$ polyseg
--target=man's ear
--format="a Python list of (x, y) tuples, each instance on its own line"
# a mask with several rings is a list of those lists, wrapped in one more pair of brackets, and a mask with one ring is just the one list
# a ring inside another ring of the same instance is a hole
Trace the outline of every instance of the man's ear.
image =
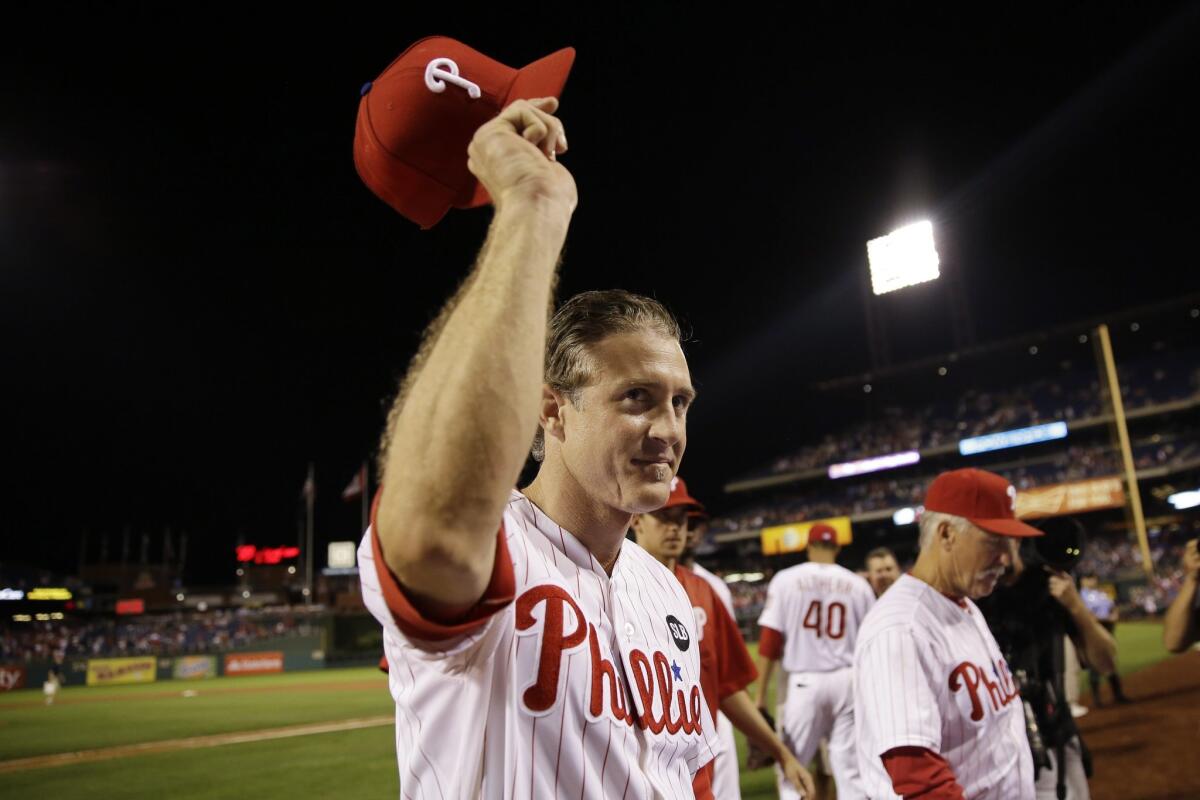
[(568, 401), (565, 396), (555, 391), (548, 384), (543, 384), (539, 421), (546, 437), (555, 439), (561, 443), (565, 438), (565, 425), (562, 414), (563, 409)]
[(956, 530), (948, 520), (942, 520), (938, 525), (936, 536), (937, 540), (945, 550), (949, 550), (955, 542), (957, 537)]

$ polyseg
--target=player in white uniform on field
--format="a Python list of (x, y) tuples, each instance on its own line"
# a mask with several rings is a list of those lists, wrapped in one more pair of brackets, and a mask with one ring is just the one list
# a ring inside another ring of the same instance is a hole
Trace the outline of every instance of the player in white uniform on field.
[[(620, 291), (584, 293), (566, 302), (546, 323), (558, 261), (576, 201), (575, 182), (556, 157), (567, 149), (555, 99), (516, 101), (477, 130), (469, 148), (470, 167), (497, 207), (476, 269), (428, 332), (404, 382), (382, 443), (383, 478), (358, 555), (365, 603), (383, 626), (391, 692), (395, 700), (400, 792), (404, 798), (671, 798), (712, 797), (708, 785), (693, 786), (693, 777), (719, 747), (700, 685), (699, 651), (691, 602), (675, 576), (624, 536), (635, 513), (653, 511), (665, 503), (685, 448), (687, 412), (694, 394), (676, 320), (656, 301)], [(533, 483), (513, 492), (537, 429), (534, 454), (542, 463)], [(488, 83), (462, 52), (460, 81)]]
[(961, 469), (938, 476), (928, 490), (920, 523), (920, 553), (912, 572), (899, 578), (875, 604), (860, 630), (855, 656), (855, 715), (860, 769), (866, 794), (872, 798), (919, 796), (931, 800), (1027, 800), (1035, 797), (1033, 765), (1019, 692), (986, 622), (972, 600), (990, 594), (1016, 554), (1017, 537), (1036, 536), (1042, 532), (1014, 518), (1016, 491), (1003, 477), (979, 469)]
[[(819, 523), (810, 528), (807, 545), (809, 561), (777, 572), (768, 586), (767, 599), (759, 620), (760, 632), (759, 651), (764, 660), (756, 703), (765, 708), (767, 687), (776, 665), (780, 660), (787, 675), (787, 694), (778, 716), (781, 737), (802, 763), (809, 763), (817, 753), (821, 738), (828, 738), (830, 762), (839, 800), (852, 800), (863, 796), (859, 785), (854, 736), (852, 673), (854, 645), (859, 625), (876, 599), (870, 586), (863, 578), (834, 562), (839, 551), (835, 528)], [(795, 797), (788, 785), (779, 781), (780, 798)]]

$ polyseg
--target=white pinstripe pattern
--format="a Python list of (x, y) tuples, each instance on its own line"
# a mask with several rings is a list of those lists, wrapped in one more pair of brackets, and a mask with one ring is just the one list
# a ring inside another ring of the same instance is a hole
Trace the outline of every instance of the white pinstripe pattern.
[[(530, 709), (524, 700), (526, 690), (538, 682), (543, 629), (551, 602), (562, 608), (564, 637), (593, 625), (600, 658), (612, 664), (624, 708), (639, 714), (645, 710), (632, 673), (631, 658), (636, 648), (652, 662), (657, 651), (680, 670), (680, 680), (672, 679), (673, 693), (699, 685), (699, 651), (690, 600), (675, 577), (634, 543), (625, 541), (611, 577), (604, 574), (587, 548), (515, 491), (503, 516), (518, 598), (533, 588), (565, 593), (584, 615), (581, 622), (566, 601), (544, 598), (529, 604), (534, 626), (518, 631), (515, 601), (471, 634), (442, 642), (415, 641), (401, 632), (382, 595), (368, 531), (358, 552), (364, 602), (384, 627), (390, 687), (397, 706), (396, 738), (402, 796), (414, 800), (528, 798), (635, 799), (692, 797), (691, 776), (719, 750), (715, 728), (701, 696), (700, 732), (652, 730), (618, 720), (612, 711), (611, 681), (603, 681), (603, 706), (598, 716), (590, 712), (593, 679), (592, 640), (587, 636), (561, 654), (557, 693), (548, 709)], [(670, 615), (687, 626), (691, 639), (687, 651), (676, 645), (665, 622)], [(650, 714), (661, 719), (664, 698), (656, 687), (651, 698)], [(679, 719), (677, 698), (671, 698), (671, 719)]]
[[(923, 747), (940, 754), (949, 764), (968, 800), (1021, 800), (1035, 797), (1032, 760), (1026, 738), (1020, 698), (1012, 696), (1006, 665), (980, 611), (969, 599), (963, 608), (916, 577), (902, 576), (870, 611), (860, 631), (855, 656), (855, 712), (859, 767), (869, 798), (896, 798), (880, 755), (901, 745)], [(965, 662), (970, 673), (984, 676), (996, 688), (990, 692), (982, 682), (974, 693), (961, 673), (954, 690), (950, 679)]]

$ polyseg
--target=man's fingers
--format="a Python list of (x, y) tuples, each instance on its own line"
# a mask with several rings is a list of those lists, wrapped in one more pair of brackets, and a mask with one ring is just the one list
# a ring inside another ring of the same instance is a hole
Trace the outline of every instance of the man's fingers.
[(539, 148), (549, 158), (553, 159), (556, 155), (567, 151), (567, 142), (563, 125), (552, 113), (558, 106), (558, 101), (554, 98), (541, 98), (532, 100), (518, 100), (508, 106), (501, 114), (499, 119), (508, 124), (525, 139)]

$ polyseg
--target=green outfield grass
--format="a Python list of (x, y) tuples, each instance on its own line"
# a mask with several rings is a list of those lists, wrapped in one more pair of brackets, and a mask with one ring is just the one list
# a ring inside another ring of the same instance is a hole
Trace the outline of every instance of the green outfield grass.
[[(0, 761), (137, 743), (386, 715), (393, 711), (384, 676), (374, 669), (355, 669), (105, 688), (72, 687), (62, 690), (54, 707), (43, 706), (41, 692), (29, 690), (0, 695)], [(117, 758), (113, 760), (0, 773), (0, 798), (58, 797), (197, 800), (238, 797), (256, 800), (332, 798), (395, 798), (398, 793), (393, 728), (386, 724), (378, 727)], [(1117, 626), (1122, 673), (1134, 672), (1165, 657), (1157, 623), (1124, 623)], [(773, 771), (768, 769), (741, 774), (744, 800), (775, 798)], [(745, 741), (738, 735), (739, 760), (745, 761)], [(195, 691), (197, 696), (183, 697), (183, 691)]]
[(1157, 621), (1150, 622), (1138, 621), (1139, 622), (1117, 623), (1115, 633), (1118, 643), (1118, 665), (1120, 674), (1126, 675), (1157, 663), (1169, 655), (1162, 642), (1162, 624)]
[[(386, 677), (376, 669), (301, 672), (275, 676), (254, 676), (193, 681), (172, 681), (134, 686), (108, 687), (66, 687), (60, 691), (55, 706), (44, 707), (40, 691), (24, 691), (0, 695), (0, 760), (137, 743), (390, 714), (393, 708), (386, 686)], [(184, 691), (196, 692), (196, 696), (184, 697)]]

